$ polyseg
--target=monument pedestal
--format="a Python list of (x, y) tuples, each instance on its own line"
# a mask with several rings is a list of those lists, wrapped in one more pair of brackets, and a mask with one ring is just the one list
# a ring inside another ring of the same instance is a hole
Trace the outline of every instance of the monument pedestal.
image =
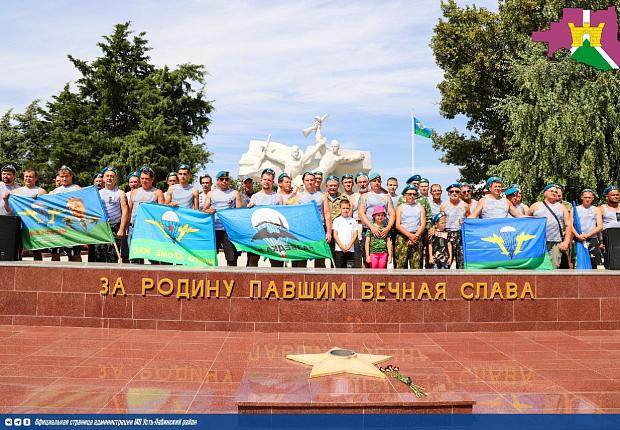
[(499, 272), (453, 271), (400, 271), (281, 269), (216, 268), (201, 270), (182, 267), (70, 263), (0, 262), (0, 324), (205, 331), (371, 333), (475, 331), (590, 330), (620, 329), (620, 273), (609, 271)]

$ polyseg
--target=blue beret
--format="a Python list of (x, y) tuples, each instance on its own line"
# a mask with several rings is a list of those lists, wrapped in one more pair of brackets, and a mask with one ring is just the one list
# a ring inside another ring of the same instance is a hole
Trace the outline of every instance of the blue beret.
[(358, 172), (355, 176), (355, 180), (356, 182), (358, 178), (364, 176), (368, 178), (368, 174), (367, 174), (363, 172)]
[(413, 182), (420, 182), (421, 180), (421, 176), (419, 175), (414, 175), (407, 179), (406, 183), (409, 184)]
[(407, 185), (403, 188), (402, 193), (403, 195), (407, 193), (407, 192), (411, 190), (415, 191), (418, 196), (419, 194), (419, 190), (417, 186), (413, 184), (408, 184), (410, 185)]
[(374, 180), (378, 178), (381, 178), (381, 176), (378, 172), (374, 171), (375, 172), (370, 172), (369, 176), (368, 177), (370, 181)]
[(549, 183), (551, 184), (547, 184), (543, 189), (543, 192), (545, 192), (550, 189), (553, 188), (559, 188), (557, 184), (553, 183)]
[(115, 172), (113, 173), (118, 174), (118, 169), (116, 167), (110, 166), (106, 166), (101, 172), (102, 175), (107, 172), (110, 171)]
[(610, 185), (604, 189), (603, 194), (605, 196), (606, 196), (613, 190), (618, 190), (618, 187), (614, 185)]
[(492, 176), (488, 178), (485, 185), (485, 189), (488, 190), (490, 189), (491, 184), (498, 182), (499, 183), (503, 183), (501, 177), (497, 176)]
[(436, 224), (442, 217), (446, 216), (446, 213), (442, 211), (434, 215), (432, 220), (433, 224)]
[(456, 188), (460, 189), (461, 188), (461, 184), (459, 183), (453, 183), (449, 185), (448, 185), (446, 189), (446, 191), (450, 191), (452, 188)]
[(229, 177), (229, 172), (227, 171), (218, 171), (216, 175), (216, 179), (220, 179), (222, 177)]

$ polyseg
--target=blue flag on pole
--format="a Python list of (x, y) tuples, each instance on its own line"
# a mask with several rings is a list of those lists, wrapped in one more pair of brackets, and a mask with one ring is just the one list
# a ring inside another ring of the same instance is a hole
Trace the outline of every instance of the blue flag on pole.
[(462, 229), (463, 239), (464, 265), (466, 269), (481, 269), (494, 268), (551, 270), (551, 263), (546, 248), (546, 218), (541, 218), (525, 217), (521, 218), (475, 219), (465, 219)]
[(419, 119), (414, 117), (414, 134), (427, 138), (431, 138), (432, 136), (432, 129), (425, 126)]
[(101, 244), (115, 242), (97, 189), (94, 185), (74, 191), (60, 194), (49, 194), (41, 195), (35, 198), (11, 194), (9, 198), (9, 205), (14, 214), (21, 218), (23, 227), (22, 232), (22, 244), (25, 250), (34, 250), (59, 247), (67, 247), (86, 244)]
[(290, 260), (301, 260), (323, 258), (331, 258), (331, 252), (325, 238), (325, 231), (317, 207), (314, 203), (299, 205), (288, 205), (256, 206), (252, 208), (232, 209), (218, 211), (218, 216), (224, 227), (230, 240), (238, 250), (250, 251), (270, 259), (285, 261)]
[(194, 266), (217, 266), (217, 252), (215, 238), (213, 215), (191, 209), (174, 207), (150, 203), (146, 203), (139, 206), (130, 243), (130, 259), (145, 259)]

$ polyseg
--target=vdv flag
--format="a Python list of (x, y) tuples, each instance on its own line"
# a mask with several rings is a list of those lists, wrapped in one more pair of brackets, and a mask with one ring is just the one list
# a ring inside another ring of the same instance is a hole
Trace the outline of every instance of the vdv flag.
[(287, 205), (257, 206), (250, 208), (223, 210), (217, 214), (224, 227), (230, 240), (238, 250), (250, 251), (270, 259), (285, 261), (324, 258), (332, 258), (328, 243), (325, 240), (325, 232), (317, 207), (314, 203), (298, 205)]
[(552, 266), (546, 250), (546, 218), (541, 218), (525, 217), (521, 218), (473, 219), (465, 219), (462, 229), (464, 260), (465, 269), (481, 269), (494, 268), (551, 270)]
[(35, 250), (47, 248), (64, 247), (87, 244), (101, 244), (114, 242), (113, 234), (107, 221), (106, 215), (96, 187), (91, 186), (78, 190), (61, 194), (44, 194), (35, 198), (11, 194), (9, 198), (9, 205), (14, 214), (21, 218), (23, 227), (22, 232), (22, 244), (25, 250)]
[(432, 130), (424, 125), (419, 119), (414, 117), (414, 134), (425, 137), (426, 138), (431, 138), (432, 136)]
[(151, 203), (146, 203), (139, 206), (130, 242), (130, 259), (144, 259), (195, 266), (217, 266), (217, 252), (215, 238), (213, 215), (195, 210)]

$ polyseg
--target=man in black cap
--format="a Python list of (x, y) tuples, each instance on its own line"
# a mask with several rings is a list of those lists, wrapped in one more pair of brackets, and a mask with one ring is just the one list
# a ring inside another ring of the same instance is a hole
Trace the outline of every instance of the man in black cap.
[(4, 201), (0, 205), (0, 216), (9, 214), (9, 212), (6, 208), (9, 196), (13, 190), (17, 189), (19, 187), (15, 182), (16, 174), (16, 170), (14, 166), (10, 164), (8, 164), (2, 167), (1, 174), (2, 181), (0, 184), (0, 195)]

